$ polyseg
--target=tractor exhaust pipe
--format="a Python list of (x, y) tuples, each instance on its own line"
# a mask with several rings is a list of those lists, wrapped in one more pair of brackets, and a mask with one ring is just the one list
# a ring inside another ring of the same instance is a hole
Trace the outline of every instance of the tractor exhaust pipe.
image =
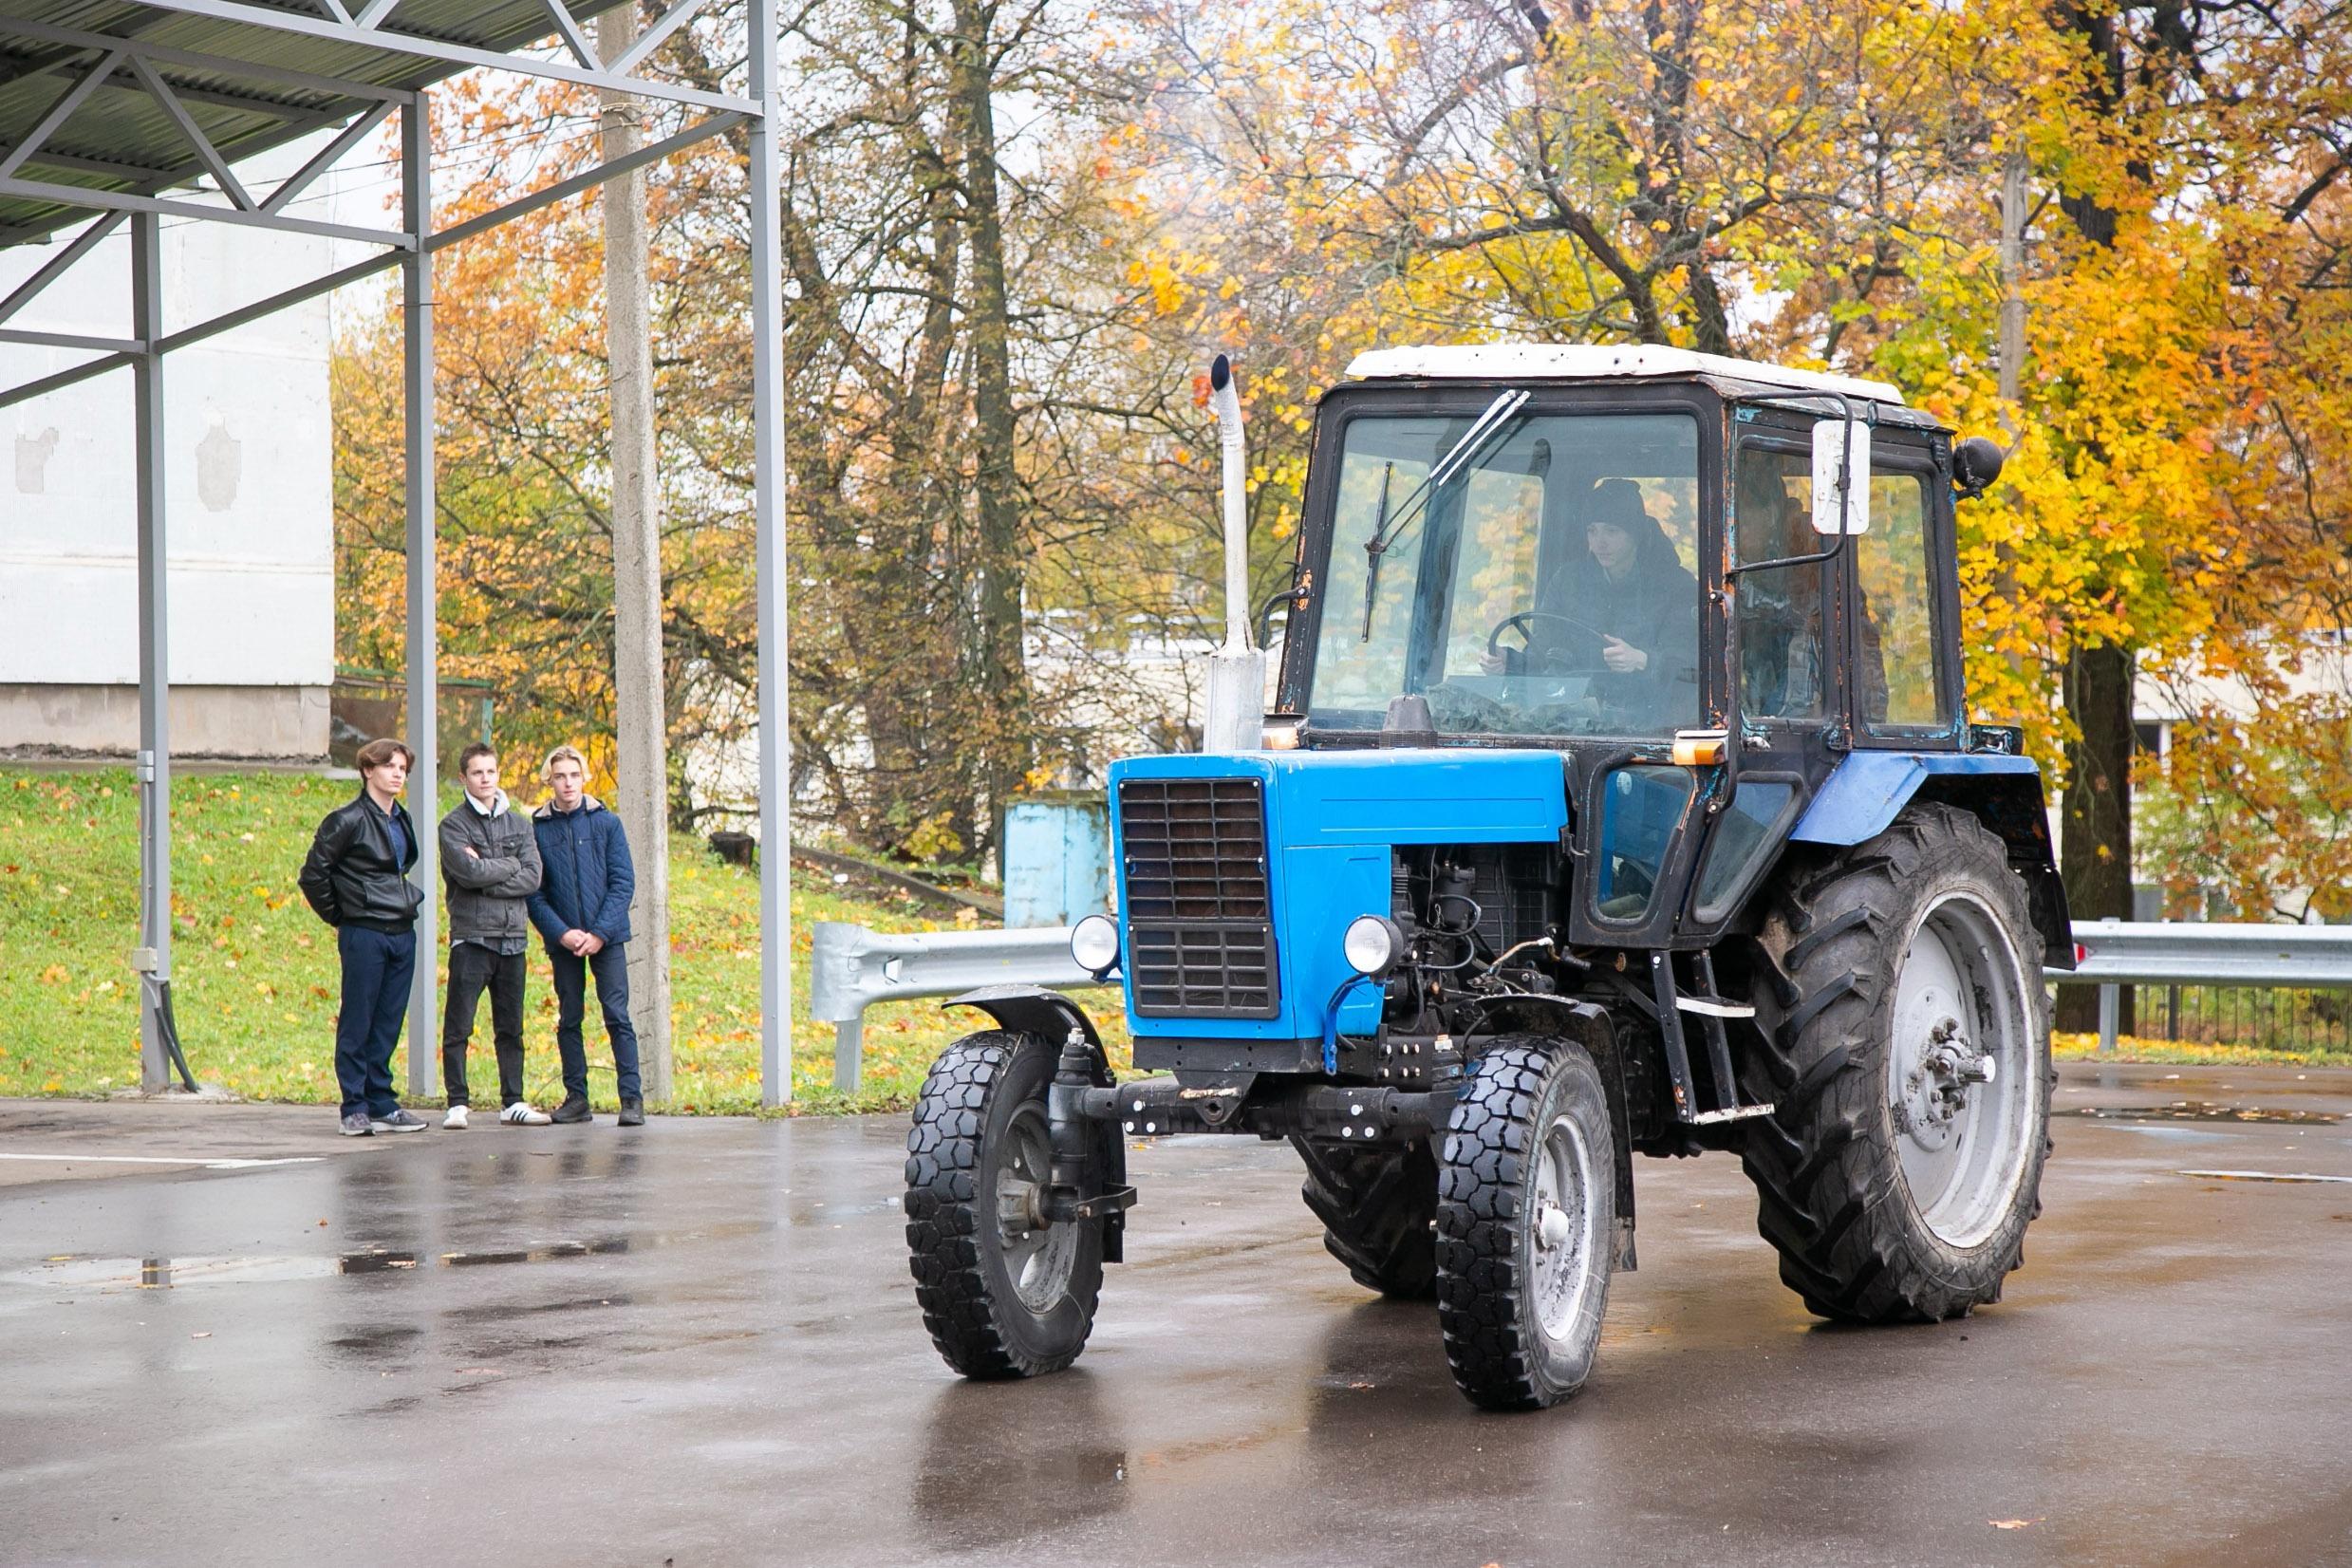
[(1211, 754), (1260, 749), (1263, 740), (1264, 655), (1250, 644), (1246, 541), (1246, 469), (1241, 410), (1230, 359), (1220, 353), (1210, 367), (1211, 402), (1219, 421), (1223, 460), (1223, 498), (1225, 582), (1226, 640), (1209, 661), (1203, 749)]

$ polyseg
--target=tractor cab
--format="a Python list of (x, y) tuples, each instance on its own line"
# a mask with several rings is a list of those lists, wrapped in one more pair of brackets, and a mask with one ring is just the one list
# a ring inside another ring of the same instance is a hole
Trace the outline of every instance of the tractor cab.
[[(1174, 1133), (1246, 1133), (1294, 1146), (1329, 1250), (1364, 1286), (1396, 1297), (1432, 1297), (1459, 1387), (1480, 1405), (1530, 1409), (1567, 1397), (1590, 1372), (1610, 1273), (1635, 1265), (1633, 1155), (1740, 1154), (1786, 1279), (1823, 1316), (1866, 1321), (1947, 1317), (1997, 1298), (2035, 1204), (2048, 1102), (2045, 965), (2072, 960), (2038, 772), (2012, 732), (1965, 720), (1953, 508), (1998, 474), (1998, 448), (1954, 438), (1885, 383), (1653, 347), (1502, 346), (1384, 349), (1360, 356), (1319, 407), (1274, 705), (1260, 725), (1251, 673), (1244, 738), (1198, 754), (1125, 758), (1110, 771), (1116, 911), (1081, 921), (1071, 944), (1083, 966), (1120, 984), (1138, 1078), (1114, 1079), (1092, 1019), (1069, 997), (1016, 985), (958, 998), (999, 1026), (952, 1046), (924, 1086), (909, 1145), (908, 1236), (927, 1325), (950, 1363), (974, 1375), (1024, 1375), (1069, 1364), (1085, 1343), (1104, 1263), (1124, 1256), (1129, 1142)], [(1229, 542), (1238, 539), (1239, 406), (1224, 377)]]
[[(1308, 749), (1538, 747), (1564, 754), (1574, 781), (1576, 850), (1589, 870), (1567, 914), (1578, 942), (1688, 949), (1704, 945), (1736, 915), (1771, 857), (1847, 753), (1957, 755), (1971, 739), (1962, 719), (1951, 437), (1884, 383), (1663, 349), (1533, 346), (1385, 350), (1361, 356), (1321, 408), (1274, 737)], [(1855, 453), (1842, 532), (1834, 493), (1816, 496), (1817, 446)]]

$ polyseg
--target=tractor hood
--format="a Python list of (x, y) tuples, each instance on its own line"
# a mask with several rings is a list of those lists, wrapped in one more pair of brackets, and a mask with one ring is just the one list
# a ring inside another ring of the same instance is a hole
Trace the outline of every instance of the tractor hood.
[[(1341, 935), (1353, 918), (1391, 912), (1391, 849), (1403, 844), (1559, 844), (1568, 824), (1565, 757), (1556, 751), (1385, 749), (1152, 756), (1116, 762), (1110, 773), (1113, 854), (1118, 869), (1124, 982), (1129, 1026), (1135, 1036), (1244, 1040), (1319, 1040), (1334, 995), (1352, 974), (1341, 953)], [(1342, 1032), (1366, 1035), (1378, 1025), (1377, 990), (1359, 986), (1339, 1015)]]

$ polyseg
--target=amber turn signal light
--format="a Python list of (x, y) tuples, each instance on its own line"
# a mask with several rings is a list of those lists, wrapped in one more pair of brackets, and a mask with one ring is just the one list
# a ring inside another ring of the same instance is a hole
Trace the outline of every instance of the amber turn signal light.
[(1672, 761), (1677, 765), (1694, 767), (1719, 765), (1725, 760), (1727, 748), (1727, 735), (1725, 730), (1693, 730), (1678, 732), (1673, 741)]

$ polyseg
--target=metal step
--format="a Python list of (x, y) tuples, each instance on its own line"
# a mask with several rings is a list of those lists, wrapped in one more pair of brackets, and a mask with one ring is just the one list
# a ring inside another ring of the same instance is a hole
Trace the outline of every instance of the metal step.
[(1700, 1112), (1684, 1119), (1688, 1125), (1707, 1125), (1731, 1122), (1772, 1115), (1776, 1108), (1773, 1104), (1756, 1106), (1737, 1107), (1726, 1110)]
[(1675, 1004), (1679, 1011), (1718, 1018), (1745, 1018), (1755, 1017), (1756, 1011), (1754, 1005), (1735, 1002), (1718, 997), (1677, 995)]

